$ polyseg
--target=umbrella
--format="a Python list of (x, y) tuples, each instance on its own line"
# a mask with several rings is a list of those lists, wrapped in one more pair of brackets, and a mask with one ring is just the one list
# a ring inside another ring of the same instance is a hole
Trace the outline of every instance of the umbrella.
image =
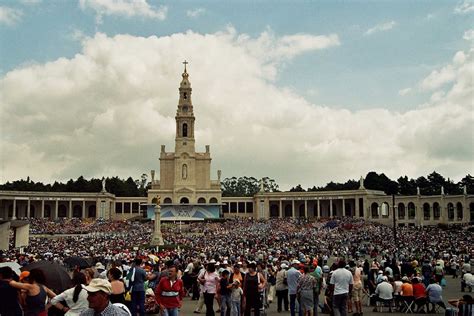
[(69, 288), (72, 287), (72, 282), (70, 277), (66, 270), (61, 266), (57, 263), (44, 260), (34, 262), (26, 266), (21, 269), (23, 271), (30, 271), (33, 269), (40, 269), (44, 273), (46, 280), (45, 285), (57, 293), (60, 293)]
[(20, 270), (21, 266), (16, 262), (2, 262), (4, 263), (0, 263), (0, 267), (9, 267), (19, 276), (21, 272)]
[(77, 266), (81, 269), (84, 269), (92, 266), (91, 265), (85, 258), (83, 258), (76, 256), (72, 256), (70, 257), (69, 257), (64, 260), (64, 264), (71, 268), (73, 268)]

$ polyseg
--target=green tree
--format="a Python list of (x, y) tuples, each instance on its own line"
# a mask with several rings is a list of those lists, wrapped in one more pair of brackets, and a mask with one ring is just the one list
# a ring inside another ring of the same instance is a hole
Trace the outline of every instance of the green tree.
[(296, 187), (293, 187), (288, 191), (293, 192), (305, 192), (305, 191), (299, 183)]
[[(260, 191), (260, 181), (253, 177), (244, 176), (239, 178), (235, 177), (226, 178), (221, 181), (222, 196), (253, 196)], [(263, 177), (263, 188), (265, 192), (278, 192), (278, 184), (272, 179), (268, 177)]]

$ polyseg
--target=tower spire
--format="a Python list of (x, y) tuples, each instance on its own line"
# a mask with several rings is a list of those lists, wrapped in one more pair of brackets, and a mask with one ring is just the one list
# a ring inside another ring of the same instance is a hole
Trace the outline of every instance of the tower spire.
[(187, 67), (186, 67), (188, 63), (185, 59), (183, 63), (184, 65), (184, 73), (187, 73)]

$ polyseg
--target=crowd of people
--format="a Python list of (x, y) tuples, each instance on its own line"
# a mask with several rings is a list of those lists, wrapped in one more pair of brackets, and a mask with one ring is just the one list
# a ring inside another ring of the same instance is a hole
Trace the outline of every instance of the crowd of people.
[[(25, 293), (25, 297), (40, 295), (51, 296), (50, 304), (68, 315), (74, 315), (72, 306), (81, 306), (85, 316), (90, 307), (114, 309), (120, 315), (128, 305), (133, 315), (160, 309), (167, 315), (176, 316), (186, 293), (197, 302), (193, 312), (214, 316), (213, 306), (216, 299), (221, 315), (250, 315), (251, 311), (257, 315), (275, 300), (278, 312), (288, 310), (291, 314), (312, 315), (322, 311), (336, 315), (346, 315), (348, 311), (362, 316), (361, 299), (365, 295), (372, 304), (403, 310), (409, 307), (413, 299), (415, 311), (429, 311), (437, 305), (446, 308), (441, 295), (446, 276), (459, 279), (462, 290), (471, 291), (473, 284), (471, 268), (474, 262), (473, 234), (464, 228), (446, 230), (436, 227), (398, 227), (396, 241), (391, 227), (359, 219), (341, 218), (312, 221), (305, 219), (272, 219), (259, 221), (251, 219), (231, 219), (220, 222), (197, 222), (184, 225), (171, 223), (161, 226), (166, 246), (159, 250), (149, 248), (153, 227), (151, 223), (100, 220), (94, 221), (77, 219), (50, 221), (43, 219), (33, 219), (30, 224), (30, 243), (28, 247), (3, 251), (1, 261), (14, 261), (25, 267), (38, 260), (49, 260), (64, 266), (67, 257), (90, 258), (95, 268), (68, 267), (71, 271), (74, 285), (67, 294), (45, 287), (41, 277), (34, 271), (31, 284), (28, 279), (16, 283), (8, 271), (0, 270), (0, 279), (9, 281), (9, 286)], [(28, 310), (27, 303), (19, 301), (19, 307)], [(470, 301), (468, 296), (460, 302)], [(82, 305), (75, 303), (82, 300)]]

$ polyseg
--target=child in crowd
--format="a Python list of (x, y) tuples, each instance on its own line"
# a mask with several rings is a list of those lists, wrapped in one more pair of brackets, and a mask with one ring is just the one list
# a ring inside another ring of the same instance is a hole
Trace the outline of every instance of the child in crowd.
[(240, 286), (240, 281), (237, 279), (235, 279), (232, 284), (231, 297), (231, 316), (240, 316), (241, 314), (241, 303), (243, 292), (242, 288)]

